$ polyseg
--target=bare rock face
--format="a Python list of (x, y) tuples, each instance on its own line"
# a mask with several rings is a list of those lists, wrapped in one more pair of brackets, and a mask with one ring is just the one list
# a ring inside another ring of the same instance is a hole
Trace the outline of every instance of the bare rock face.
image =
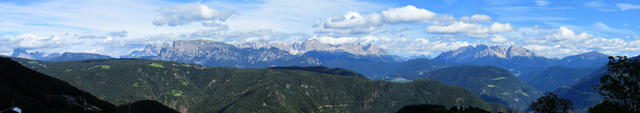
[(506, 69), (512, 72), (517, 76), (521, 74), (525, 74), (538, 69), (543, 69), (553, 64), (557, 60), (538, 56), (533, 52), (524, 48), (516, 46), (510, 46), (506, 47), (502, 46), (497, 46), (478, 45), (472, 46), (462, 47), (456, 50), (444, 52), (432, 60), (438, 61), (467, 64), (494, 66)]
[(211, 66), (220, 66), (239, 67), (243, 68), (250, 67), (288, 66), (291, 65), (318, 65), (320, 64), (318, 60), (309, 56), (292, 54), (290, 52), (275, 48), (239, 48), (233, 45), (220, 42), (205, 40), (185, 40), (183, 41), (174, 41), (172, 45), (165, 44), (161, 46), (146, 46), (146, 48), (141, 51), (135, 51), (128, 55), (122, 57), (129, 58), (140, 58), (189, 63), (201, 64)]
[(133, 51), (130, 55), (122, 56), (122, 58), (138, 58), (191, 63), (213, 66), (224, 66), (245, 68), (248, 67), (254, 67), (258, 68), (274, 66), (303, 66), (322, 65), (321, 59), (317, 56), (310, 55), (305, 53), (321, 51), (331, 53), (338, 53), (343, 52), (354, 56), (378, 57), (390, 57), (387, 52), (370, 44), (369, 45), (351, 44), (345, 44), (335, 45), (323, 43), (318, 40), (313, 39), (302, 42), (287, 43), (279, 42), (271, 42), (263, 41), (234, 44), (205, 40), (190, 40), (174, 41), (173, 44), (153, 45), (149, 45), (140, 51)]
[(515, 46), (504, 47), (502, 46), (493, 46), (479, 45), (475, 45), (477, 46), (472, 46), (462, 47), (456, 50), (452, 51), (445, 52), (435, 58), (438, 59), (447, 59), (451, 60), (458, 61), (466, 59), (475, 59), (483, 57), (495, 57), (499, 58), (508, 59), (518, 56), (519, 57), (532, 57), (536, 54), (531, 51), (521, 47)]
[(292, 54), (303, 54), (310, 51), (318, 51), (339, 52), (345, 52), (356, 55), (367, 55), (378, 56), (389, 55), (387, 52), (380, 48), (375, 47), (375, 46), (370, 44), (366, 45), (356, 44), (350, 44), (348, 43), (335, 45), (331, 44), (323, 43), (316, 39), (309, 39), (311, 40), (306, 40), (302, 42), (287, 43), (273, 42), (264, 41), (235, 44), (238, 48), (252, 48), (256, 49), (263, 48), (270, 48), (272, 47), (281, 49), (289, 52)]

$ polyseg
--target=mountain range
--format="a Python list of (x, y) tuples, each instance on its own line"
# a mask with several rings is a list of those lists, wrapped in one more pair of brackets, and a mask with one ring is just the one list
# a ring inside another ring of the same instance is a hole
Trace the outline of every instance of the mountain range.
[[(267, 42), (263, 41), (248, 43), (227, 43), (205, 40), (184, 40), (171, 43), (173, 44), (148, 45), (142, 50), (133, 52), (120, 58), (131, 58), (157, 60), (217, 67), (248, 68), (263, 68), (280, 69), (284, 68), (280, 66), (295, 66), (286, 68), (288, 70), (297, 70), (336, 75), (343, 73), (359, 73), (350, 75), (376, 80), (383, 80), (397, 82), (408, 82), (428, 78), (437, 80), (449, 85), (453, 85), (466, 88), (486, 101), (500, 103), (519, 110), (526, 109), (528, 103), (539, 96), (543, 92), (556, 91), (576, 84), (588, 78), (593, 71), (605, 65), (608, 55), (597, 52), (591, 52), (559, 58), (548, 58), (536, 55), (534, 52), (518, 46), (495, 46), (479, 45), (462, 47), (456, 50), (444, 52), (433, 59), (418, 58), (414, 59), (407, 59), (392, 55), (372, 45), (348, 44), (326, 44), (316, 40), (309, 40), (302, 42), (291, 43)], [(40, 58), (47, 61), (65, 61), (89, 59), (107, 59), (111, 58), (95, 54), (73, 53), (65, 53), (61, 55), (52, 54), (49, 58), (38, 52), (27, 52), (23, 50), (16, 50), (13, 56), (33, 59)], [(22, 63), (31, 65), (35, 69), (32, 64), (39, 64), (43, 66), (43, 62), (31, 61)], [(296, 67), (296, 66), (325, 66), (329, 68)], [(106, 67), (96, 65), (93, 69)], [(341, 68), (346, 69), (342, 71), (336, 70)], [(327, 72), (340, 72), (338, 73), (325, 73)]]
[(449, 107), (456, 106), (468, 106), (494, 112), (518, 112), (499, 104), (486, 102), (467, 89), (455, 86), (450, 86), (433, 79), (421, 79), (405, 83), (395, 83), (364, 78), (358, 74), (344, 70), (318, 67), (290, 67), (259, 69), (243, 69), (219, 67), (210, 67), (173, 62), (150, 60), (126, 59), (111, 59), (57, 62), (38, 61), (23, 59), (14, 59), (26, 66), (65, 81), (81, 89), (89, 92), (112, 103), (116, 103), (123, 99), (130, 98), (134, 100), (154, 100), (181, 112), (394, 112), (406, 105), (435, 103)]
[(34, 51), (35, 52), (30, 52), (26, 49), (22, 48), (16, 48), (10, 57), (21, 58), (31, 59), (47, 61), (67, 61), (76, 60), (97, 59), (109, 59), (113, 58), (109, 56), (92, 53), (76, 53), (66, 52), (62, 54), (56, 53), (45, 54), (45, 53)]

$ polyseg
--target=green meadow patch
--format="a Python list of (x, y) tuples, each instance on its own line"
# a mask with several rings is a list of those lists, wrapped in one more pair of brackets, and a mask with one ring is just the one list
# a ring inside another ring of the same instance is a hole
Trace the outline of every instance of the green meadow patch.
[(39, 64), (39, 62), (37, 61), (28, 61), (27, 64)]
[(148, 65), (151, 67), (160, 68), (164, 68), (164, 66), (160, 64), (156, 63), (152, 63)]
[(491, 79), (494, 81), (506, 79), (505, 77), (498, 77), (496, 78)]
[(92, 68), (96, 69), (94, 68), (99, 68), (107, 70), (111, 68), (111, 66), (109, 65), (97, 65)]

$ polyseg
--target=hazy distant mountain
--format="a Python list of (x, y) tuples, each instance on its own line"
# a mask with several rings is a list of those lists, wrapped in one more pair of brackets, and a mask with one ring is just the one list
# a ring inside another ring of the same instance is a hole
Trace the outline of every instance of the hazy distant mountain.
[(126, 56), (121, 56), (124, 58), (138, 58), (180, 62), (198, 64), (210, 66), (222, 66), (246, 68), (248, 67), (259, 68), (273, 66), (316, 65), (320, 64), (318, 60), (309, 56), (292, 54), (287, 51), (281, 50), (277, 48), (260, 48), (256, 49), (252, 48), (237, 48), (236, 46), (220, 42), (204, 40), (189, 40), (187, 41), (174, 41), (172, 45), (167, 44), (160, 46), (147, 46), (143, 51), (135, 51)]
[[(557, 89), (552, 92), (556, 93), (559, 96), (568, 99), (572, 101), (577, 112), (586, 112), (587, 108), (591, 106), (595, 105), (601, 102), (603, 98), (593, 87), (600, 84), (600, 78), (607, 73), (607, 68), (605, 64), (592, 72), (588, 74), (582, 79), (576, 82), (568, 87), (562, 87)], [(640, 60), (640, 56), (635, 56), (630, 59), (635, 59)]]
[(363, 56), (377, 56), (390, 55), (382, 49), (378, 48), (371, 44), (365, 45), (345, 43), (343, 44), (336, 44), (338, 45), (323, 43), (316, 39), (309, 39), (311, 40), (306, 40), (302, 42), (287, 43), (273, 42), (263, 41), (253, 42), (249, 42), (238, 44), (233, 44), (239, 48), (251, 48), (255, 49), (264, 48), (269, 48), (274, 47), (282, 50), (287, 51), (293, 54), (303, 54), (310, 51), (317, 51), (340, 52), (345, 52), (356, 55)]
[(74, 53), (66, 52), (61, 55), (57, 57), (52, 58), (49, 60), (47, 61), (64, 61), (79, 60), (96, 59), (111, 59), (112, 57), (104, 55), (89, 53)]
[[(606, 64), (608, 55), (596, 52), (591, 52), (565, 57), (561, 59), (555, 59), (538, 56), (533, 52), (522, 47), (512, 46), (507, 47), (495, 46), (478, 45), (476, 46), (472, 46), (462, 47), (456, 50), (444, 52), (432, 60), (437, 61), (453, 63), (479, 65), (494, 66), (506, 69), (513, 73), (524, 81), (538, 89), (544, 91), (549, 91), (561, 86), (566, 85), (573, 84), (576, 80), (583, 79), (584, 73), (588, 73), (590, 69), (600, 67)], [(551, 68), (549, 67), (560, 66), (566, 68)], [(554, 79), (552, 80), (544, 80), (546, 79)]]
[(594, 90), (594, 86), (600, 84), (600, 77), (604, 76), (607, 71), (606, 67), (601, 67), (592, 72), (593, 73), (588, 74), (582, 79), (578, 81), (567, 87), (562, 87), (558, 88), (553, 91), (555, 93), (560, 97), (568, 99), (574, 103), (574, 108), (576, 112), (586, 112), (588, 107), (595, 105), (601, 102), (603, 98), (598, 92)]
[(570, 67), (579, 68), (597, 68), (603, 66), (608, 60), (608, 55), (593, 51), (594, 52), (589, 52), (576, 55), (568, 56), (563, 58), (558, 61), (557, 61), (555, 65), (560, 66)]
[(495, 46), (478, 45), (474, 46), (469, 46), (450, 51), (443, 52), (432, 60), (448, 62), (468, 64), (487, 65), (495, 66), (504, 68), (516, 73), (526, 74), (532, 70), (530, 69), (536, 70), (543, 69), (552, 66), (561, 66), (575, 68), (596, 68), (604, 65), (607, 61), (608, 55), (593, 51), (594, 52), (589, 52), (565, 57), (561, 59), (546, 58), (542, 56), (538, 56), (533, 52), (525, 48), (514, 46), (503, 47), (501, 46)]
[(435, 79), (449, 85), (460, 86), (471, 90), (474, 94), (478, 95), (487, 101), (501, 103), (510, 107), (522, 110), (527, 109), (529, 104), (542, 94), (535, 89), (521, 81), (515, 76), (508, 71), (503, 69), (491, 66), (454, 66), (428, 71), (415, 71), (398, 74), (409, 79), (413, 79), (428, 78)]
[(171, 46), (167, 44), (163, 44), (161, 45), (146, 45), (144, 49), (139, 51), (134, 51), (128, 55), (120, 56), (120, 58), (142, 58), (149, 59), (158, 57), (159, 54), (162, 48), (167, 47), (167, 48)]
[(552, 64), (552, 60), (541, 56), (537, 56), (531, 51), (521, 47), (513, 46), (505, 47), (499, 46), (495, 46), (478, 45), (472, 46), (462, 47), (456, 50), (444, 52), (437, 56), (432, 60), (445, 62), (466, 64), (481, 65), (494, 66), (506, 69), (512, 72), (517, 76), (531, 72), (539, 69), (543, 69)]
[(60, 54), (58, 53), (45, 54), (45, 53), (35, 51), (31, 52), (28, 52), (28, 49), (22, 48), (15, 48), (12, 53), (11, 57), (22, 58), (38, 60), (49, 60), (56, 57), (60, 56)]
[(571, 85), (579, 80), (584, 79), (585, 75), (586, 76), (598, 68), (574, 68), (559, 66), (552, 66), (542, 70), (533, 71), (530, 75), (521, 77), (523, 81), (542, 92), (547, 92), (552, 91), (558, 88)]
[(146, 99), (154, 100), (182, 112), (208, 113), (213, 112), (354, 112), (373, 113), (394, 112), (406, 105), (423, 104), (437, 104), (449, 107), (456, 106), (468, 106), (494, 112), (517, 112), (499, 104), (486, 102), (466, 89), (459, 87), (447, 85), (432, 79), (421, 79), (406, 83), (398, 83), (376, 80), (370, 80), (357, 76), (344, 76), (355, 74), (340, 69), (312, 68), (241, 69), (233, 68), (209, 67), (172, 62), (152, 60), (119, 59), (55, 62), (40, 62), (21, 59), (22, 64), (60, 79), (67, 81), (73, 85), (104, 98), (111, 102), (123, 99), (141, 100)]
[(477, 46), (470, 46), (462, 47), (456, 50), (444, 52), (437, 56), (434, 60), (444, 60), (452, 62), (462, 62), (471, 61), (485, 57), (493, 57), (497, 58), (510, 59), (516, 57), (535, 57), (535, 54), (533, 52), (521, 47), (513, 46), (506, 47), (498, 46), (475, 45)]
[(372, 77), (367, 69), (360, 71), (357, 64), (384, 64), (384, 62), (397, 62), (402, 61), (396, 57), (389, 55), (384, 51), (371, 45), (347, 44), (334, 45), (322, 43), (317, 40), (310, 40), (290, 44), (273, 42), (259, 42), (236, 44), (235, 45), (219, 42), (203, 40), (191, 40), (189, 41), (174, 41), (172, 45), (164, 44), (159, 46), (149, 45), (140, 51), (135, 51), (126, 56), (121, 56), (124, 58), (136, 58), (160, 60), (199, 64), (210, 66), (222, 66), (246, 68), (261, 68), (273, 66), (306, 66), (321, 65), (331, 67), (337, 67), (355, 70), (358, 72), (365, 72), (367, 76)]
[(97, 59), (109, 59), (113, 57), (98, 54), (90, 53), (74, 53), (66, 52), (61, 55), (58, 53), (53, 53), (47, 54), (40, 52), (35, 51), (31, 52), (28, 52), (27, 49), (21, 48), (15, 48), (11, 57), (30, 59), (36, 60), (51, 61), (63, 61), (76, 60)]
[(426, 55), (412, 55), (405, 58), (410, 59), (421, 59), (419, 58), (428, 59), (432, 59), (432, 56)]

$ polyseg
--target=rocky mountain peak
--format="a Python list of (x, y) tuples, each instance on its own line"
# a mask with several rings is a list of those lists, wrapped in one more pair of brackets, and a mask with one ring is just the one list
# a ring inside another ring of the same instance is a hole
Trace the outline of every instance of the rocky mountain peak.
[(507, 46), (509, 47), (501, 46), (494, 46), (480, 45), (476, 45), (474, 46), (470, 46), (462, 47), (458, 49), (450, 51), (444, 52), (437, 57), (435, 58), (444, 59), (467, 59), (485, 57), (495, 57), (507, 59), (519, 56), (520, 57), (530, 57), (535, 56), (535, 53), (531, 51), (521, 47), (515, 46)]
[(333, 52), (340, 51), (345, 52), (356, 55), (371, 55), (375, 56), (388, 55), (388, 53), (382, 49), (378, 48), (371, 44), (364, 45), (358, 44), (347, 44), (349, 43), (341, 44), (332, 44), (324, 43), (320, 40), (316, 39), (310, 39), (300, 42), (287, 43), (279, 42), (271, 42), (265, 41), (251, 42), (247, 42), (239, 44), (235, 44), (236, 47), (241, 48), (252, 48), (256, 49), (263, 48), (270, 48), (272, 47), (287, 51), (292, 54), (303, 54), (310, 51), (328, 51)]

